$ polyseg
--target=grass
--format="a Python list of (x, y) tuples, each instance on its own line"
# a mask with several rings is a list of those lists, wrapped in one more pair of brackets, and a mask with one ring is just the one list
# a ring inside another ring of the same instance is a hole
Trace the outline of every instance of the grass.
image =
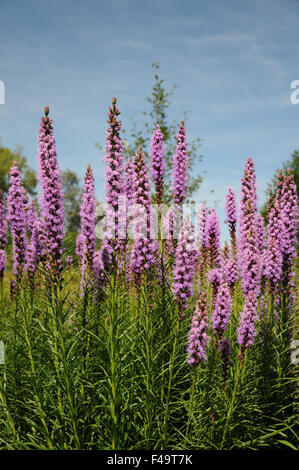
[(35, 288), (32, 293), (24, 277), (19, 291), (11, 298), (9, 290), (10, 274), (6, 271), (2, 298), (0, 337), (5, 343), (5, 364), (0, 366), (0, 449), (240, 449), (289, 448), (294, 449), (298, 447), (296, 369), (290, 360), (290, 346), (295, 314), (285, 322), (268, 321), (268, 317), (259, 313), (258, 332), (255, 344), (247, 350), (244, 360), (240, 362), (240, 351), (236, 339), (236, 327), (244, 303), (240, 285), (236, 286), (231, 324), (226, 333), (233, 344), (227, 379), (225, 383), (218, 349), (211, 340), (208, 352), (208, 361), (200, 366), (197, 372), (186, 363), (186, 345), (195, 301), (190, 304), (185, 318), (179, 322), (177, 308), (169, 286), (151, 272), (138, 287), (114, 272), (107, 278), (103, 292), (97, 302), (89, 291), (84, 299), (79, 297), (79, 275), (77, 266), (65, 269), (63, 289), (55, 295), (45, 288), (47, 275), (40, 269), (36, 275)]

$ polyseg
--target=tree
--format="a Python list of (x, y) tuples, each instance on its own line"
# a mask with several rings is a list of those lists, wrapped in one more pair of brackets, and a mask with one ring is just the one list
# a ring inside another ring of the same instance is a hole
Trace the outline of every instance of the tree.
[[(171, 105), (170, 97), (174, 94), (175, 85), (168, 91), (165, 87), (164, 80), (160, 78), (159, 73), (160, 66), (158, 62), (152, 64), (154, 71), (154, 84), (151, 93), (145, 100), (151, 105), (150, 111), (143, 111), (144, 120), (142, 128), (138, 128), (135, 120), (132, 120), (132, 127), (127, 136), (127, 132), (124, 129), (124, 153), (127, 158), (132, 157), (139, 146), (142, 146), (147, 164), (149, 164), (150, 159), (149, 154), (150, 141), (154, 130), (158, 123), (164, 137), (164, 160), (165, 158), (164, 199), (165, 203), (169, 203), (172, 199), (171, 186), (173, 161), (176, 145), (176, 137), (179, 127), (179, 121), (168, 122), (167, 112)], [(202, 176), (198, 173), (194, 175), (195, 165), (204, 158), (199, 153), (199, 148), (201, 144), (201, 140), (199, 137), (188, 142), (189, 166), (189, 176), (187, 196), (187, 202), (191, 202), (194, 194), (199, 188), (202, 181)], [(182, 118), (186, 121), (189, 113), (184, 110)]]
[(80, 185), (80, 180), (75, 172), (68, 169), (62, 172), (62, 177), (64, 196), (65, 215), (66, 225), (66, 232), (79, 232), (80, 228), (80, 213), (81, 197), (82, 191)]
[(26, 157), (22, 155), (23, 150), (21, 146), (16, 146), (15, 150), (11, 151), (11, 150), (2, 146), (0, 140), (0, 187), (5, 195), (8, 191), (9, 185), (9, 171), (15, 160), (18, 164), (19, 168), (22, 175), (22, 181), (24, 186), (27, 191), (31, 196), (35, 196), (36, 194), (37, 179), (36, 178), (35, 171), (28, 165)]
[[(295, 150), (291, 155), (290, 159), (286, 161), (282, 164), (282, 169), (284, 174), (287, 174), (288, 168), (294, 176), (294, 180), (296, 185), (298, 199), (299, 197), (299, 150)], [(278, 169), (275, 174), (271, 180), (267, 185), (266, 193), (268, 197), (268, 200), (274, 197), (276, 189), (276, 178), (278, 171)], [(261, 210), (261, 214), (262, 214), (267, 224), (268, 205), (267, 201), (263, 206)]]

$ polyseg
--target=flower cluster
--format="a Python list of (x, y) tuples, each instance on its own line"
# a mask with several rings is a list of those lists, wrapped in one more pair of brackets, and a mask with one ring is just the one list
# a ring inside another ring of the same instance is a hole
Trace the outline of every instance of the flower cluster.
[(106, 167), (105, 171), (106, 193), (106, 202), (111, 208), (111, 212), (114, 212), (113, 215), (108, 211), (106, 218), (108, 227), (106, 228), (107, 232), (111, 231), (110, 223), (113, 219), (114, 225), (112, 231), (114, 231), (114, 239), (110, 240), (110, 237), (106, 242), (111, 244), (112, 251), (118, 250), (118, 239), (119, 203), (119, 196), (124, 194), (123, 158), (123, 148), (120, 135), (121, 123), (118, 117), (120, 113), (119, 109), (116, 106), (116, 99), (115, 96), (112, 100), (112, 105), (109, 109), (108, 118), (107, 122), (109, 126), (106, 135), (106, 153), (105, 157)]
[(23, 187), (21, 181), (21, 177), (17, 162), (14, 162), (10, 170), (10, 186), (8, 196), (8, 216), (13, 242), (14, 264), (14, 272), (18, 282), (21, 278), (26, 259), (26, 216), (24, 196)]
[(281, 250), (283, 259), (284, 281), (285, 286), (292, 279), (292, 267), (293, 261), (296, 255), (297, 229), (297, 223), (298, 201), (296, 187), (294, 180), (294, 176), (290, 174), (284, 177), (281, 195), (281, 215), (282, 225), (281, 246)]
[(257, 294), (259, 293), (261, 277), (261, 257), (258, 244), (256, 224), (257, 201), (256, 188), (256, 178), (253, 160), (248, 156), (244, 170), (244, 175), (242, 179), (240, 211), (240, 228), (238, 260), (241, 272), (242, 288), (245, 295), (253, 290)]
[(177, 136), (177, 143), (176, 152), (174, 156), (173, 167), (173, 185), (172, 187), (174, 202), (181, 206), (186, 196), (187, 183), (188, 175), (188, 155), (187, 151), (186, 130), (184, 126), (184, 121), (181, 121), (180, 127)]
[(212, 326), (214, 331), (216, 342), (218, 342), (222, 337), (230, 320), (232, 303), (230, 291), (226, 283), (224, 281), (219, 288), (216, 299), (214, 307), (212, 313)]
[[(266, 228), (263, 218), (257, 211), (256, 175), (253, 161), (249, 156), (245, 164), (241, 189), (240, 212), (238, 216), (235, 191), (229, 187), (226, 199), (226, 218), (231, 240), (221, 247), (218, 215), (214, 208), (208, 209), (202, 202), (197, 218), (197, 241), (191, 220), (185, 217), (183, 203), (186, 197), (188, 173), (188, 155), (185, 126), (182, 120), (177, 136), (177, 145), (173, 163), (172, 195), (174, 204), (165, 212), (164, 180), (166, 169), (163, 152), (163, 135), (158, 124), (154, 130), (150, 148), (150, 167), (154, 186), (152, 195), (145, 154), (139, 146), (133, 161), (123, 159), (123, 149), (120, 136), (121, 124), (118, 118), (120, 113), (114, 97), (109, 111), (105, 158), (106, 210), (104, 237), (100, 250), (96, 246), (96, 208), (95, 183), (92, 168), (88, 165), (85, 177), (80, 211), (81, 229), (76, 242), (76, 248), (81, 270), (81, 292), (84, 296), (83, 309), (100, 303), (109, 292), (110, 275), (115, 276), (116, 286), (121, 285), (140, 300), (148, 293), (148, 307), (159, 305), (156, 301), (151, 305), (152, 292), (140, 288), (141, 281), (146, 285), (163, 289), (161, 304), (165, 309), (172, 305), (180, 322), (194, 308), (191, 328), (188, 337), (187, 360), (195, 369), (207, 360), (209, 330), (219, 351), (225, 387), (232, 348), (231, 342), (235, 339), (235, 320), (239, 322), (237, 329), (237, 339), (243, 360), (247, 348), (253, 345), (257, 332), (257, 309), (259, 304), (261, 322), (272, 316), (276, 328), (284, 327), (280, 306), (290, 308), (293, 289), (292, 280), (296, 251), (297, 219), (297, 194), (294, 178), (287, 172), (280, 171), (277, 177), (276, 189), (270, 197)], [(61, 175), (58, 166), (52, 122), (47, 106), (39, 130), (39, 147), (38, 151), (41, 191), (40, 207), (35, 210), (35, 202), (30, 202), (22, 185), (20, 171), (15, 161), (10, 171), (10, 184), (6, 207), (3, 195), (0, 190), (0, 272), (1, 284), (6, 263), (7, 219), (10, 225), (13, 244), (14, 270), (16, 277), (11, 284), (11, 294), (14, 298), (22, 286), (21, 279), (24, 271), (25, 279), (35, 287), (39, 262), (47, 276), (46, 290), (57, 298), (63, 283), (63, 269), (67, 269), (68, 275), (77, 269), (69, 256), (63, 257), (64, 231), (64, 206)], [(239, 284), (245, 299), (244, 308), (239, 320), (237, 318), (240, 297)], [(153, 210), (153, 202), (159, 204), (158, 216)]]
[(6, 256), (5, 247), (7, 243), (7, 219), (5, 203), (2, 190), (0, 190), (0, 279), (3, 275), (3, 273), (5, 269), (6, 263)]
[(153, 180), (155, 185), (156, 195), (156, 200), (157, 204), (161, 204), (163, 199), (163, 180), (165, 168), (163, 156), (163, 135), (160, 129), (159, 125), (157, 125), (152, 138), (150, 151), (151, 161), (151, 168)]
[(238, 343), (240, 344), (241, 348), (242, 355), (244, 355), (246, 349), (253, 344), (256, 334), (256, 322), (258, 317), (257, 314), (257, 298), (254, 292), (250, 292), (245, 299), (245, 303), (243, 311), (241, 315), (239, 326), (237, 330)]
[(194, 235), (194, 228), (189, 220), (182, 224), (180, 235), (176, 252), (176, 256), (173, 277), (173, 290), (179, 309), (181, 316), (183, 310), (187, 308), (188, 304), (188, 299), (192, 296), (193, 290), (193, 286), (196, 264), (197, 252), (195, 248)]
[(96, 203), (93, 172), (91, 166), (88, 165), (85, 177), (80, 214), (81, 222), (81, 232), (78, 237), (79, 239), (77, 243), (77, 252), (80, 256), (81, 262), (81, 292), (83, 292), (85, 283), (85, 276), (87, 275), (90, 277), (92, 273), (93, 258), (95, 253), (96, 247), (95, 224), (96, 226)]
[(136, 233), (131, 255), (131, 268), (135, 275), (140, 275), (144, 270), (148, 270), (155, 261), (155, 255), (156, 247), (154, 241), (150, 239), (150, 206), (151, 202), (150, 193), (150, 186), (148, 178), (147, 169), (144, 159), (144, 154), (140, 146), (135, 156), (134, 163), (134, 204), (138, 204), (138, 208), (135, 214), (135, 227)]
[(49, 118), (49, 108), (45, 107), (45, 114), (42, 118), (38, 138), (39, 143), (38, 154), (40, 177), (40, 181), (42, 189), (41, 206), (41, 218), (40, 222), (43, 226), (43, 236), (41, 240), (43, 244), (42, 249), (42, 253), (46, 260), (46, 264), (49, 269), (49, 274), (53, 277), (55, 285), (60, 282), (63, 267), (62, 260), (64, 237), (64, 203), (61, 177), (57, 159), (55, 139), (53, 132), (52, 119)]
[(209, 261), (210, 267), (219, 267), (221, 263), (220, 248), (220, 237), (219, 220), (215, 209), (213, 208), (209, 213), (207, 217), (206, 229), (207, 251), (208, 249)]
[(192, 325), (188, 337), (188, 345), (187, 349), (188, 357), (187, 363), (191, 365), (196, 368), (199, 364), (205, 362), (207, 359), (206, 351), (208, 346), (209, 341), (208, 332), (209, 323), (208, 318), (206, 297), (205, 293), (202, 293), (196, 305), (192, 321)]
[(235, 193), (231, 187), (228, 188), (228, 193), (226, 197), (226, 221), (228, 225), (231, 239), (232, 243), (233, 250), (235, 250), (236, 238), (236, 227), (237, 219), (236, 198)]

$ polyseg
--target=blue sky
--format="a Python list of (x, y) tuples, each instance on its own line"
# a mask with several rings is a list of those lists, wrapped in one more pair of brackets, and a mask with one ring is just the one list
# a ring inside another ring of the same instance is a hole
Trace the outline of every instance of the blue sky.
[(184, 0), (154, 0), (150, 2), (142, 0), (47, 0), (0, 0), (0, 79), (5, 83), (6, 103), (0, 106), (0, 135), (4, 146), (22, 145), (31, 166), (36, 168), (37, 136), (40, 118), (45, 105), (49, 105), (54, 122), (58, 155), (61, 167), (73, 169), (82, 177), (89, 162), (95, 170), (98, 198), (103, 196), (103, 166), (101, 154), (94, 146), (97, 141), (104, 144), (107, 110), (113, 96), (117, 96), (124, 127), (128, 127), (130, 115), (138, 119), (146, 106), (145, 98), (150, 92), (153, 81), (152, 62), (160, 61), (160, 73), (168, 86), (177, 85), (168, 118), (181, 120), (183, 110), (191, 111), (186, 130), (190, 138), (200, 137), (204, 139), (201, 149), (204, 159), (197, 170), (207, 172), (202, 186), (196, 197), (197, 201), (207, 200), (210, 205), (217, 199), (220, 218), (224, 218), (224, 199), (228, 185), (232, 186), (238, 194), (245, 159), (249, 155), (255, 160), (260, 203), (264, 201), (265, 184), (299, 144), (299, 106), (290, 103), (291, 81), (299, 79), (299, 0)]

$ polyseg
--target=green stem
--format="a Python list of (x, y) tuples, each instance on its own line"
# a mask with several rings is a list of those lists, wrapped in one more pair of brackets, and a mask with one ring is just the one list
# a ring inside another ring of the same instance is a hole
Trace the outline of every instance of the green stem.
[(146, 435), (147, 449), (149, 449), (150, 442), (151, 438), (152, 422), (152, 408), (151, 404), (152, 382), (152, 376), (151, 372), (152, 368), (152, 323), (151, 318), (149, 314), (148, 299), (148, 295), (146, 283), (146, 280), (145, 280), (143, 292), (143, 297), (145, 316), (145, 321), (146, 339), (145, 343), (146, 351), (146, 422), (147, 420)]
[[(234, 404), (237, 393), (240, 376), (243, 363), (243, 362), (242, 358), (239, 364), (238, 363), (237, 373), (234, 386), (232, 397), (228, 411), (225, 424), (220, 450), (222, 449), (224, 444), (228, 428), (228, 427), (233, 411)], [(246, 353), (244, 354), (247, 354), (247, 350)], [(245, 366), (245, 361), (244, 364)]]
[(118, 398), (118, 381), (117, 370), (118, 354), (117, 350), (118, 338), (118, 333), (116, 313), (117, 302), (116, 298), (117, 294), (115, 272), (113, 272), (111, 279), (111, 295), (109, 335), (110, 349), (110, 369), (111, 373), (110, 390), (110, 408), (112, 424), (112, 428), (111, 443), (112, 450), (116, 449), (118, 445), (118, 427), (119, 421)]
[(11, 414), (8, 406), (4, 389), (2, 379), (0, 381), (0, 404), (1, 402), (6, 413), (8, 425), (9, 425), (10, 430), (17, 442), (21, 441), (20, 440), (18, 433), (16, 430), (13, 418)]
[(166, 400), (164, 417), (163, 430), (163, 439), (162, 437), (163, 447), (161, 448), (165, 449), (167, 444), (167, 433), (168, 429), (169, 411), (169, 406), (171, 390), (172, 385), (173, 373), (174, 366), (177, 346), (178, 340), (178, 336), (180, 324), (180, 322), (178, 318), (176, 325), (175, 332), (175, 336), (173, 346), (172, 354), (170, 363), (169, 374), (169, 378), (166, 396)]
[(209, 361), (208, 380), (208, 384), (207, 384), (205, 396), (204, 401), (204, 408), (205, 410), (207, 406), (207, 402), (210, 390), (212, 379), (214, 371), (214, 367), (216, 356), (217, 351), (217, 347), (213, 342), (213, 349), (212, 354), (211, 361)]
[(23, 322), (25, 337), (25, 341), (27, 346), (28, 356), (30, 364), (33, 380), (34, 398), (40, 415), (40, 419), (45, 432), (47, 444), (50, 449), (54, 448), (53, 444), (51, 440), (49, 430), (45, 418), (45, 414), (42, 408), (41, 401), (39, 397), (38, 392), (36, 377), (36, 372), (35, 363), (33, 357), (27, 322), (26, 312), (23, 309)]
[(192, 384), (191, 388), (189, 406), (188, 415), (188, 419), (185, 437), (185, 447), (188, 440), (189, 431), (192, 413), (193, 411), (194, 395), (196, 382), (197, 376), (198, 367), (196, 366), (194, 369)]
[(58, 321), (59, 325), (59, 332), (61, 355), (63, 367), (63, 375), (66, 392), (66, 397), (68, 401), (69, 408), (72, 425), (76, 446), (76, 450), (81, 450), (81, 444), (78, 432), (74, 403), (69, 374), (68, 369), (67, 357), (64, 339), (64, 332), (63, 325), (60, 318)]

